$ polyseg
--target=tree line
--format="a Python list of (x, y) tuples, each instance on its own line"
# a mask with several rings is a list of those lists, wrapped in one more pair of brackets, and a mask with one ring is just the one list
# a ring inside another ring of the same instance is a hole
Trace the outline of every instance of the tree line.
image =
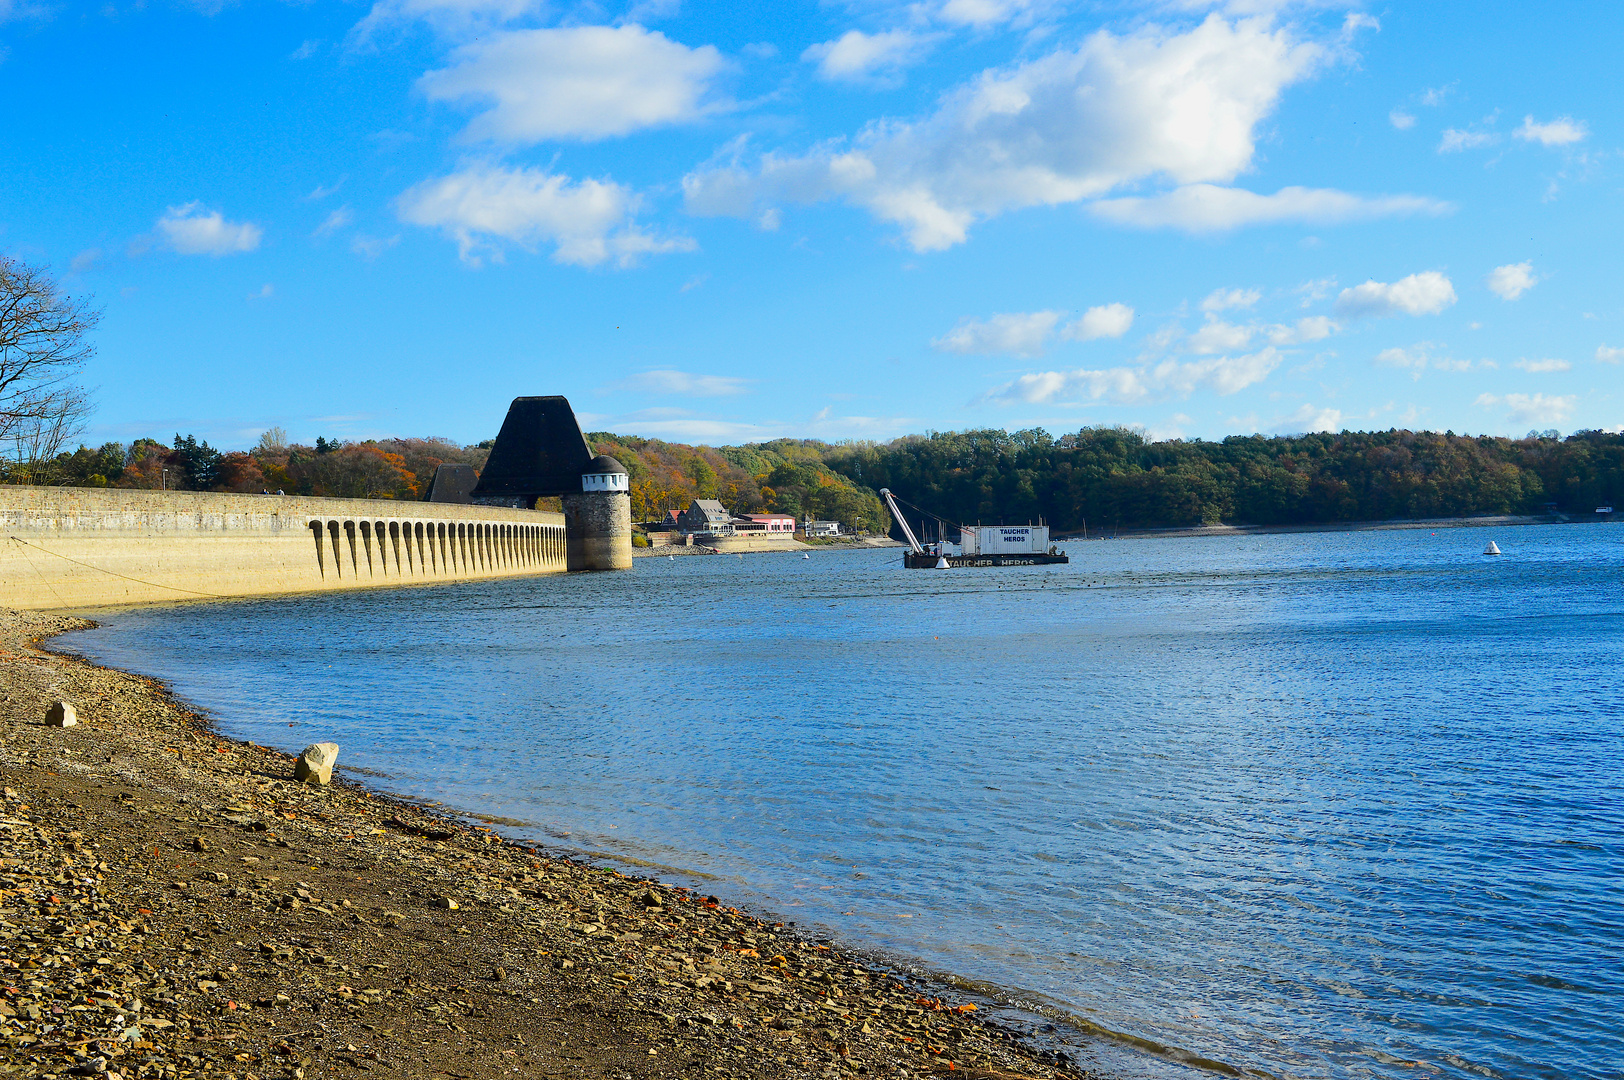
[(628, 468), (633, 521), (661, 521), (672, 510), (686, 509), (694, 499), (717, 499), (732, 513), (780, 512), (798, 519), (839, 520), (847, 529), (882, 534), (890, 529), (890, 517), (875, 492), (829, 466), (824, 459), (831, 446), (815, 441), (785, 439), (741, 446), (698, 446), (596, 431), (588, 436), (596, 451), (614, 457)]
[[(993, 429), (909, 436), (886, 443), (785, 440), (715, 448), (599, 432), (589, 435), (595, 451), (615, 457), (628, 468), (634, 521), (657, 521), (697, 499), (718, 499), (733, 513), (774, 512), (841, 522), (849, 529), (885, 533), (892, 525), (876, 490), (887, 486), (908, 502), (955, 523), (1008, 523), (1045, 520), (1060, 533), (1116, 527), (1174, 527), (1221, 523), (1279, 525), (1549, 512), (1590, 515), (1597, 506), (1624, 505), (1624, 435), (1600, 431), (1532, 433), (1521, 439), (1401, 430), (1152, 442), (1132, 428), (1092, 427), (1055, 438), (1039, 428), (1013, 432)], [(192, 436), (85, 447), (4, 475), (11, 482), (405, 499), (422, 498), (438, 464), (460, 462), (481, 471), (493, 440), (466, 446), (441, 438), (398, 438), (349, 442), (318, 438), (313, 445), (288, 443), (281, 429), (271, 429), (248, 451), (221, 451)]]
[(855, 442), (828, 447), (823, 459), (831, 468), (870, 488), (889, 487), (901, 498), (957, 523), (1046, 521), (1063, 533), (1110, 526), (1169, 527), (1224, 523), (1265, 525), (1326, 523), (1496, 514), (1593, 513), (1597, 506), (1624, 504), (1624, 434), (1584, 430), (1563, 438), (1555, 431), (1533, 432), (1520, 439), (1399, 430), (1150, 442), (1137, 430), (1118, 427), (1090, 427), (1056, 438), (1040, 428), (1020, 431), (983, 430), (910, 436), (884, 444)]
[(290, 444), (281, 428), (271, 428), (249, 451), (221, 451), (192, 436), (176, 434), (170, 445), (146, 437), (127, 444), (110, 442), (93, 449), (83, 445), (48, 460), (31, 462), (23, 475), (7, 475), (8, 481), (53, 485), (256, 493), (267, 492), (353, 498), (421, 499), (438, 466), (444, 463), (467, 464), (481, 470), (489, 453), (490, 441), (468, 447), (440, 438), (398, 438), (349, 442), (318, 437), (314, 444)]

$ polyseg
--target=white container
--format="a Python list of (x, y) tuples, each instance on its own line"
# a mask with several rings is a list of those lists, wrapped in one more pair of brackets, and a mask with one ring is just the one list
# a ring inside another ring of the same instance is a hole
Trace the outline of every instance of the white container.
[(961, 546), (964, 554), (1021, 554), (1045, 552), (1049, 545), (1049, 528), (1045, 526), (976, 526), (964, 528), (961, 533)]

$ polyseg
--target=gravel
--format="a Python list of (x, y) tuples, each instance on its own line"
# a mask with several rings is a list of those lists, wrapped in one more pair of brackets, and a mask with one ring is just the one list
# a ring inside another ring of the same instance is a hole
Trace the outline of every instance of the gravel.
[[(386, 1077), (911, 1077), (939, 1074), (984, 1078), (1081, 1076), (976, 1009), (709, 897), (504, 841), (493, 833), (334, 778), (330, 788), (294, 783), (294, 757), (222, 738), (154, 681), (38, 650), (39, 638), (88, 625), (72, 617), (0, 611), (0, 1073), (47, 1077), (262, 1079), (373, 1075)], [(47, 728), (45, 711), (58, 699), (77, 707), (77, 727)]]

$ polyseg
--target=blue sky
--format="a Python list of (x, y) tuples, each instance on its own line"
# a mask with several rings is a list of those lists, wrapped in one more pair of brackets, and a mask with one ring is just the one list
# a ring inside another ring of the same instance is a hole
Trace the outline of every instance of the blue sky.
[(1406, 427), (1509, 434), (1624, 424), (1624, 183), (1617, 67), (1624, 10), (1610, 4), (1063, 2), (988, 0), (703, 6), (671, 0), (605, 5), (502, 0), (384, 0), (368, 3), (0, 0), (0, 251), (50, 267), (102, 306), (92, 440), (190, 432), (233, 448), (278, 424), (299, 440), (433, 434), (469, 441), (493, 435), (513, 395), (566, 393), (590, 428), (712, 444), (787, 436), (881, 439), (923, 430), (1127, 423), (1163, 437)]

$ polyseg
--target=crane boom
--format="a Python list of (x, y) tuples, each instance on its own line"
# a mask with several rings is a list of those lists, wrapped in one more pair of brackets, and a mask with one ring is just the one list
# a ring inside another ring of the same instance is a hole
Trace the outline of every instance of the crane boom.
[(898, 522), (908, 541), (912, 552), (923, 555), (924, 550), (911, 529), (905, 517), (900, 510), (892, 494), (888, 488), (882, 488), (879, 493), (885, 500), (892, 516)]

